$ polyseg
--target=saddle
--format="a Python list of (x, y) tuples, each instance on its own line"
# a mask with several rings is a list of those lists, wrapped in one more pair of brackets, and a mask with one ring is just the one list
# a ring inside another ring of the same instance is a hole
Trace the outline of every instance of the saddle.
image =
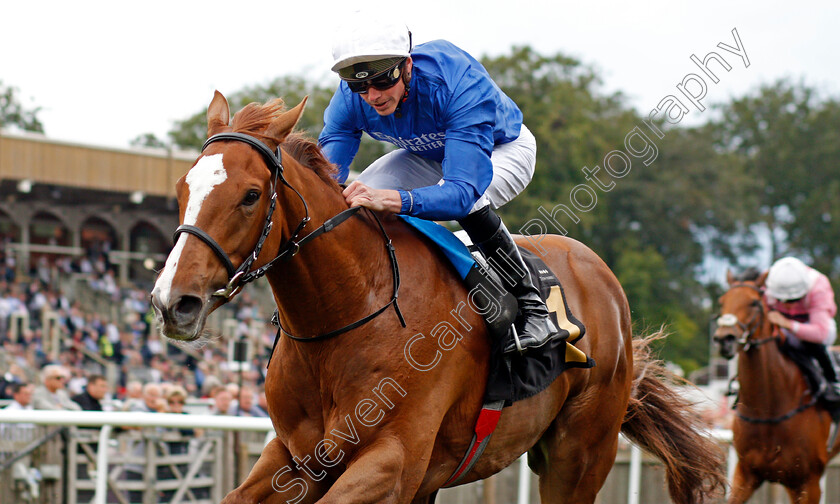
[[(567, 304), (564, 290), (559, 280), (540, 258), (521, 246), (519, 250), (533, 280), (548, 308), (555, 326), (562, 332), (568, 333), (564, 339), (553, 341), (537, 349), (532, 349), (523, 354), (502, 354), (501, 337), (493, 339), (490, 374), (485, 402), (504, 401), (506, 406), (537, 394), (549, 386), (561, 373), (571, 368), (590, 368), (595, 366), (595, 361), (573, 345), (585, 335), (585, 325), (573, 315)], [(492, 269), (482, 268), (485, 274), (492, 278), (495, 274)], [(507, 333), (513, 331), (513, 326), (509, 323), (505, 329)], [(480, 254), (474, 246), (469, 248), (474, 255)], [(500, 285), (501, 280), (493, 280)], [(508, 333), (505, 338), (513, 337)]]

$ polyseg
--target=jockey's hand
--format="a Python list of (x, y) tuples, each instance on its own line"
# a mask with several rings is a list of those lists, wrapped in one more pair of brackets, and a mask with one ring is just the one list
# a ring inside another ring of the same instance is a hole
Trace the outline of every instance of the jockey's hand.
[(377, 211), (388, 211), (394, 213), (400, 213), (402, 206), (402, 202), (398, 191), (387, 189), (374, 189), (358, 181), (354, 181), (344, 189), (343, 194), (347, 203), (352, 207), (362, 206)]
[(783, 328), (788, 329), (792, 329), (792, 325), (791, 320), (787, 318), (781, 313), (777, 311), (770, 311), (767, 316), (769, 322)]

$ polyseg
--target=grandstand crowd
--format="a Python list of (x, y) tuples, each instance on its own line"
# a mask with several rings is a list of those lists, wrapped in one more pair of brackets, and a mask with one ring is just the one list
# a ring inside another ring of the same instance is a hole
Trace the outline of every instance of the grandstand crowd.
[[(199, 411), (225, 415), (267, 416), (263, 388), (268, 351), (273, 335), (264, 331), (253, 336), (253, 328), (265, 325), (249, 323), (266, 319), (246, 291), (225, 308), (237, 322), (237, 339), (247, 334), (258, 341), (254, 357), (241, 372), (231, 364), (226, 343), (220, 339), (199, 347), (183, 348), (163, 342), (154, 327), (148, 299), (148, 289), (133, 285), (119, 285), (106, 249), (91, 249), (82, 257), (54, 256), (50, 259), (43, 255), (33, 260), (27, 275), (19, 275), (14, 255), (4, 246), (0, 255), (0, 398), (9, 408), (164, 412), (181, 413)], [(61, 288), (72, 278), (113, 308), (107, 313), (101, 313)], [(59, 331), (59, 351), (53, 350), (50, 333)]]

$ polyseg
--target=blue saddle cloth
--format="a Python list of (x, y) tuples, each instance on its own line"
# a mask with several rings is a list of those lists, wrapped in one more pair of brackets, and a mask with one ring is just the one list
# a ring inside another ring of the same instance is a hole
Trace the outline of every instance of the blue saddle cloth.
[(399, 217), (433, 241), (439, 248), (455, 268), (462, 279), (466, 279), (471, 269), (478, 267), (476, 262), (466, 245), (454, 235), (451, 231), (435, 222), (405, 215), (399, 215)]

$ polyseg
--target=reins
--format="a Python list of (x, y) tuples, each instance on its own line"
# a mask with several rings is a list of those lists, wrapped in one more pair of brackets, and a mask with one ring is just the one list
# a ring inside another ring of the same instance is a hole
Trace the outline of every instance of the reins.
[[(262, 231), (253, 251), (238, 268), (234, 267), (229, 257), (218, 243), (205, 231), (193, 225), (181, 225), (176, 229), (173, 238), (176, 243), (180, 234), (187, 233), (196, 236), (209, 246), (225, 267), (228, 273), (229, 279), (225, 287), (213, 293), (213, 297), (220, 297), (227, 301), (239, 292), (245, 285), (262, 277), (280, 260), (287, 260), (296, 255), (303, 245), (332, 230), (359, 212), (363, 207), (354, 207), (343, 211), (329, 219), (310, 233), (299, 239), (297, 238), (310, 220), (308, 206), (304, 196), (286, 180), (282, 163), (282, 152), (279, 145), (274, 153), (257, 138), (242, 133), (231, 132), (212, 135), (202, 146), (202, 152), (213, 142), (226, 140), (246, 143), (259, 152), (274, 175), (271, 185), (271, 197)], [(273, 226), (272, 218), (276, 205), (278, 182), (292, 190), (302, 202), (305, 214), (288, 240), (282, 245), (273, 259), (257, 269), (251, 270), (261, 251), (264, 243)], [(390, 301), (372, 314), (336, 330), (312, 337), (301, 337), (292, 335), (283, 329), (279, 320), (279, 312), (276, 310), (271, 322), (279, 327), (272, 351), (272, 355), (281, 334), (285, 334), (294, 341), (309, 342), (322, 341), (359, 327), (373, 319), (393, 305), (402, 327), (406, 327), (406, 323), (397, 302), (400, 283), (399, 267), (392, 242), (380, 220), (374, 212), (368, 210), (373, 217), (384, 239), (392, 269), (393, 283), (393, 293)]]
[[(278, 327), (278, 332), (272, 350), (272, 354), (280, 335), (284, 334), (292, 340), (303, 342), (312, 342), (323, 341), (362, 326), (383, 312), (389, 307), (393, 305), (402, 326), (406, 327), (405, 321), (397, 303), (400, 283), (400, 275), (394, 247), (378, 216), (374, 212), (369, 212), (374, 218), (383, 236), (392, 267), (393, 285), (393, 294), (391, 300), (379, 309), (365, 317), (343, 327), (323, 334), (311, 337), (302, 337), (293, 335), (283, 328), (279, 319), (279, 311), (276, 310), (270, 322)], [(332, 223), (329, 228), (325, 228), (326, 224), (301, 240), (300, 245), (328, 231), (348, 218), (344, 217), (336, 223)], [(351, 215), (363, 207), (355, 207), (344, 211), (332, 219), (336, 219), (345, 214)]]

